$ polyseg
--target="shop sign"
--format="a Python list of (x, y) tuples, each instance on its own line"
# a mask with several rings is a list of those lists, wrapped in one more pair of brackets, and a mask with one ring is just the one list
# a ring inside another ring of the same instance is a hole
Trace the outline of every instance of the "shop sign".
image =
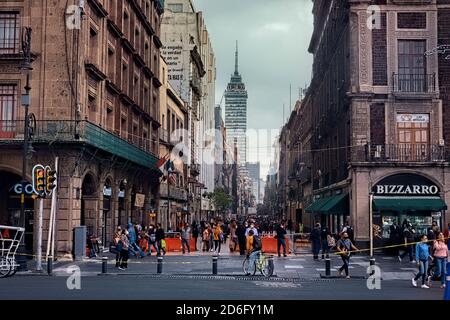
[(420, 123), (428, 123), (429, 121), (429, 114), (398, 114), (397, 117), (397, 122), (401, 122)]
[(145, 196), (146, 195), (137, 193), (135, 196), (135, 207), (142, 208), (144, 206)]
[(103, 191), (103, 195), (109, 197), (111, 197), (112, 193), (112, 188), (110, 187), (104, 186)]
[(382, 180), (378, 183), (372, 188), (372, 192), (376, 195), (394, 196), (398, 195), (409, 196), (438, 196), (440, 191), (439, 187), (432, 182), (428, 179), (422, 176), (413, 174), (396, 174), (388, 177)]

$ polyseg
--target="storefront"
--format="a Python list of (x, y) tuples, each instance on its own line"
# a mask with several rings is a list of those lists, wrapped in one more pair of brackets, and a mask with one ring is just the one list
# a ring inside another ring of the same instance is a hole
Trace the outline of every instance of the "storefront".
[(347, 193), (342, 190), (336, 190), (326, 195), (322, 195), (314, 200), (315, 201), (304, 210), (312, 215), (310, 221), (313, 224), (309, 226), (311, 230), (317, 222), (323, 226), (327, 226), (331, 233), (340, 233), (349, 214), (349, 197)]
[(445, 201), (441, 197), (442, 193), (440, 187), (430, 180), (421, 175), (406, 173), (390, 175), (374, 185), (372, 189), (373, 199), (373, 220), (375, 233), (374, 239), (385, 243), (390, 237), (390, 228), (395, 221), (401, 227), (405, 221), (410, 222), (415, 230), (417, 235), (427, 233), (427, 229), (431, 227), (434, 221), (442, 231), (444, 212), (447, 208)]

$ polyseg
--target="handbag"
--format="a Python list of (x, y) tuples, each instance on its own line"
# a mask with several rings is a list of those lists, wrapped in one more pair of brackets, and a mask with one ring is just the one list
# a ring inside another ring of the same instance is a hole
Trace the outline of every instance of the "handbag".
[(119, 240), (116, 246), (116, 250), (120, 252), (120, 250), (121, 252), (123, 248), (123, 244), (122, 240)]
[(163, 238), (161, 241), (161, 248), (165, 250), (166, 248), (166, 242)]

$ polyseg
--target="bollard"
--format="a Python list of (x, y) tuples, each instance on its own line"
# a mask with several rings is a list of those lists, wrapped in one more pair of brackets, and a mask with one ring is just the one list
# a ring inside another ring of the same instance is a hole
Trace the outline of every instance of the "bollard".
[(162, 270), (163, 258), (164, 257), (161, 256), (157, 257), (157, 273), (160, 274), (162, 273)]
[(217, 275), (217, 269), (218, 257), (217, 255), (213, 255), (212, 260), (212, 271), (213, 275)]
[(330, 258), (326, 258), (325, 261), (326, 277), (330, 277), (331, 275), (331, 260)]
[[(370, 261), (370, 267), (374, 266), (375, 264), (375, 258), (372, 258), (368, 261)], [(374, 275), (375, 274), (375, 270), (372, 270), (370, 274), (370, 276)]]
[(53, 269), (53, 257), (51, 256), (49, 256), (47, 262), (47, 271), (48, 275), (52, 275)]
[(450, 262), (447, 262), (446, 269), (447, 269), (446, 276), (446, 281), (444, 293), (444, 300), (450, 300)]
[(107, 272), (107, 268), (108, 258), (106, 257), (102, 257), (102, 274), (106, 274)]

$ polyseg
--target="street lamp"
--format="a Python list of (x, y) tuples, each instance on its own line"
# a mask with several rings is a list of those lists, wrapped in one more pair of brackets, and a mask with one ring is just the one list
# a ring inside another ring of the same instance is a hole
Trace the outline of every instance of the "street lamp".
[[(22, 104), (24, 108), (24, 136), (23, 151), (22, 174), (21, 212), (19, 225), (24, 228), (26, 227), (25, 208), (25, 193), (27, 182), (27, 171), (29, 147), (28, 145), (30, 136), (29, 131), (30, 129), (29, 124), (30, 120), (29, 113), (29, 108), (31, 100), (30, 94), (31, 88), (31, 73), (32, 69), (31, 64), (31, 39), (32, 27), (25, 27), (23, 31), (22, 39), (23, 61), (20, 67), (26, 74), (25, 94), (22, 95)], [(23, 255), (19, 255), (18, 262), (20, 270), (27, 271), (27, 266), (26, 259)], [(24, 237), (22, 237), (19, 252), (25, 253), (25, 248)]]

